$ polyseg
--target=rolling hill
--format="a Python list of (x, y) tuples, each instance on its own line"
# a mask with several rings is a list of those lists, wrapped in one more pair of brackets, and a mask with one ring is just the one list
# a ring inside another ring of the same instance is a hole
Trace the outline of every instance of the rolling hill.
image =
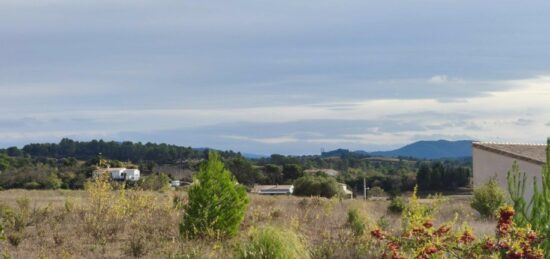
[(410, 144), (398, 149), (389, 151), (385, 151), (369, 152), (369, 154), (374, 156), (397, 157), (411, 157), (423, 159), (431, 159), (454, 158), (463, 158), (472, 156), (472, 151), (471, 147), (472, 141), (470, 140), (453, 141), (443, 140), (439, 140), (435, 141), (420, 141)]

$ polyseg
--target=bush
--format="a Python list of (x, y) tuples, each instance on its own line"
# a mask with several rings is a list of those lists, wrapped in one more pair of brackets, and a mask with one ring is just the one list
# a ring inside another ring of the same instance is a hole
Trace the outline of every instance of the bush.
[(26, 183), (24, 185), (25, 190), (26, 189), (40, 189), (41, 187), (42, 186), (38, 183), (34, 181)]
[(504, 205), (506, 199), (504, 191), (500, 188), (495, 179), (490, 179), (487, 183), (474, 189), (473, 196), (471, 203), (471, 207), (479, 212), (481, 216), (486, 217), (493, 217), (500, 207)]
[(170, 178), (165, 174), (161, 173), (159, 174), (155, 174), (144, 177), (141, 178), (138, 183), (138, 186), (145, 190), (162, 191), (164, 191), (169, 190), (170, 186)]
[(388, 207), (388, 211), (396, 214), (401, 213), (406, 209), (406, 202), (404, 198), (399, 196), (392, 198)]
[(361, 216), (358, 210), (356, 209), (349, 209), (348, 212), (347, 224), (351, 229), (355, 237), (361, 236), (364, 234), (366, 226), (366, 222), (365, 221)]
[(249, 242), (244, 245), (238, 247), (235, 257), (241, 259), (262, 259), (266, 258), (275, 259), (286, 259), (311, 258), (301, 237), (297, 235), (294, 231), (284, 230), (278, 228), (266, 226), (259, 229), (252, 229)]
[(388, 195), (385, 192), (381, 187), (375, 186), (376, 187), (372, 187), (369, 191), (368, 189), (368, 197), (384, 197)]
[(54, 173), (51, 173), (46, 176), (38, 179), (38, 183), (45, 189), (59, 189), (61, 186), (62, 182), (60, 178)]
[(236, 235), (240, 225), (244, 218), (245, 213), (249, 200), (245, 188), (236, 182), (230, 171), (224, 168), (224, 165), (220, 159), (219, 153), (211, 152), (207, 161), (203, 162), (200, 167), (188, 192), (188, 202), (184, 207), (184, 211), (183, 221), (180, 225), (180, 233), (186, 237), (190, 238), (201, 237), (227, 237)]
[(341, 193), (342, 189), (335, 179), (331, 177), (323, 176), (312, 176), (308, 175), (297, 179), (294, 183), (294, 195), (301, 196), (319, 196), (329, 198), (331, 198)]
[(544, 252), (539, 248), (539, 244), (544, 237), (540, 236), (528, 226), (524, 228), (516, 226), (512, 221), (516, 211), (511, 207), (501, 207), (496, 228), (496, 236), (480, 239), (475, 236), (472, 229), (465, 223), (462, 228), (454, 228), (455, 220), (436, 227), (433, 223), (431, 217), (417, 200), (414, 195), (407, 209), (407, 213), (403, 213), (402, 220), (407, 223), (400, 232), (392, 233), (377, 229), (371, 230), (371, 235), (379, 241), (378, 246), (384, 249), (381, 253), (381, 258), (519, 258), (544, 258)]

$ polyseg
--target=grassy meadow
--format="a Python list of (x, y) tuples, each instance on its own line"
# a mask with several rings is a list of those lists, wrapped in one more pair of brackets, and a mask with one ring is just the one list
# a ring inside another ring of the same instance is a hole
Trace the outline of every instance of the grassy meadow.
[[(368, 233), (358, 236), (353, 234), (352, 229), (346, 224), (349, 210), (356, 209), (367, 222), (367, 229), (372, 228), (378, 224), (390, 232), (400, 227), (400, 215), (387, 212), (389, 201), (381, 200), (374, 201), (327, 199), (318, 197), (306, 198), (287, 196), (266, 196), (250, 195), (250, 205), (238, 236), (228, 240), (185, 240), (179, 236), (179, 224), (182, 219), (181, 204), (187, 201), (185, 191), (150, 192), (146, 191), (111, 191), (107, 192), (97, 189), (90, 191), (46, 190), (10, 190), (0, 191), (0, 209), (8, 222), (4, 222), (6, 241), (0, 241), (1, 255), (16, 258), (122, 258), (133, 257), (156, 258), (232, 258), (237, 246), (247, 242), (250, 231), (258, 226), (269, 225), (280, 227), (299, 234), (313, 258), (372, 258), (379, 251)], [(448, 196), (443, 198), (435, 216), (436, 223), (449, 221), (458, 216), (458, 222), (468, 221), (478, 236), (494, 233), (495, 222), (479, 219), (469, 205), (469, 196)], [(436, 201), (431, 199), (421, 199), (427, 203)]]

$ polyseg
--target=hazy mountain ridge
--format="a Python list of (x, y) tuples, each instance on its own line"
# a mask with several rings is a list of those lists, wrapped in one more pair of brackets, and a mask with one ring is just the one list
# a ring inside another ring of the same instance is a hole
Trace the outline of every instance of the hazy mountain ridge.
[(457, 158), (472, 157), (472, 148), (471, 150), (472, 141), (470, 140), (451, 141), (445, 140), (438, 140), (436, 141), (420, 141), (410, 144), (398, 149), (390, 151), (384, 151), (370, 152), (371, 155), (381, 156), (398, 157), (400, 156), (405, 157), (410, 157), (430, 159), (453, 158)]
[(439, 140), (435, 141), (420, 141), (409, 144), (397, 149), (388, 151), (377, 151), (373, 152), (361, 151), (351, 151), (343, 149), (339, 149), (322, 153), (322, 156), (339, 156), (351, 153), (361, 155), (392, 157), (411, 157), (421, 159), (441, 159), (445, 158), (450, 159), (455, 159), (471, 157), (472, 153), (471, 146), (473, 141), (469, 140), (452, 141), (444, 140)]

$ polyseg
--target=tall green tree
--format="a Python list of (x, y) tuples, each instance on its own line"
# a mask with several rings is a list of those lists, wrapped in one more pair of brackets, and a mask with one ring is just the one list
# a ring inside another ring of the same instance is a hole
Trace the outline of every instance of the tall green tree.
[(297, 164), (286, 164), (283, 166), (283, 170), (282, 172), (285, 179), (286, 180), (294, 180), (303, 176), (303, 171), (301, 167)]
[(235, 176), (238, 182), (245, 185), (252, 185), (256, 183), (264, 181), (264, 175), (256, 168), (254, 166), (250, 161), (242, 157), (237, 157), (230, 159), (225, 163), (228, 170), (230, 170)]
[(282, 183), (283, 176), (281, 168), (279, 166), (272, 164), (268, 164), (264, 166), (264, 170), (263, 170), (266, 177), (266, 182), (270, 184), (278, 184)]
[(188, 196), (189, 202), (184, 205), (184, 212), (183, 221), (180, 225), (180, 233), (186, 238), (209, 237), (220, 238), (234, 236), (238, 231), (240, 225), (244, 218), (245, 213), (249, 200), (248, 196), (244, 187), (237, 183), (230, 171), (225, 168), (219, 154), (214, 152), (210, 152), (208, 159), (201, 164), (199, 172), (195, 176), (193, 183), (188, 192)]

